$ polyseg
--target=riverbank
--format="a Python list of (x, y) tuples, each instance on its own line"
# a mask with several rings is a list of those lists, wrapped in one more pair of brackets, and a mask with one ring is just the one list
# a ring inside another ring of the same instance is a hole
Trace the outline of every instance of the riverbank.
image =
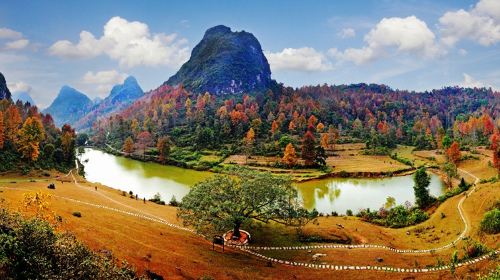
[(269, 172), (279, 175), (289, 175), (294, 182), (303, 182), (314, 180), (329, 178), (380, 178), (398, 176), (404, 176), (412, 173), (417, 169), (412, 165), (407, 165), (389, 156), (379, 155), (367, 155), (363, 152), (365, 147), (365, 143), (356, 143), (352, 144), (338, 144), (335, 151), (335, 156), (329, 156), (326, 160), (327, 166), (321, 169), (299, 166), (293, 169), (277, 167), (282, 159), (275, 157), (236, 155), (231, 155), (226, 157), (213, 155), (213, 151), (204, 151), (205, 155), (196, 160), (186, 161), (175, 160), (171, 157), (167, 159), (164, 163), (160, 162), (158, 156), (148, 154), (142, 155), (135, 153), (128, 154), (118, 150), (109, 145), (102, 147), (91, 147), (115, 155), (122, 156), (136, 160), (147, 162), (155, 162), (160, 164), (169, 165), (200, 171), (207, 171), (215, 173), (229, 173), (235, 167), (243, 166), (250, 169), (261, 172)]

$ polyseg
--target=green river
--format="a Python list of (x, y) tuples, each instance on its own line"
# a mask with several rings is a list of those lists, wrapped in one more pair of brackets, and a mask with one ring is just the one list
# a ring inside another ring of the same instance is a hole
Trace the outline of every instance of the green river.
[[(210, 172), (206, 172), (139, 161), (109, 154), (90, 148), (86, 148), (83, 154), (79, 155), (80, 161), (84, 164), (86, 179), (91, 182), (96, 182), (125, 191), (132, 191), (140, 197), (152, 198), (158, 192), (167, 203), (173, 195), (179, 200), (189, 192), (190, 186), (214, 174)], [(305, 207), (309, 209), (316, 208), (319, 212), (328, 213), (335, 211), (343, 214), (348, 208), (355, 212), (363, 208), (378, 209), (384, 204), (388, 196), (395, 197), (397, 205), (408, 201), (414, 203), (413, 184), (413, 175), (375, 179), (341, 178), (330, 178), (295, 184)], [(437, 196), (445, 192), (444, 184), (437, 175), (431, 174), (430, 194)]]

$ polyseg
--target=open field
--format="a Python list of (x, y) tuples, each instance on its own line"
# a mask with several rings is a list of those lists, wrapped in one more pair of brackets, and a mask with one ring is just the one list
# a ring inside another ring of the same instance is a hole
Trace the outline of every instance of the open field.
[[(274, 167), (281, 161), (281, 157), (250, 156), (242, 155), (232, 155), (226, 158), (223, 162), (223, 166), (232, 165), (244, 165), (252, 169), (262, 171), (267, 171), (277, 174), (289, 174), (297, 181), (309, 180), (326, 176), (344, 176), (348, 175), (351, 177), (373, 177), (386, 176), (387, 174), (400, 173), (411, 170), (411, 167), (392, 159), (388, 156), (382, 155), (367, 155), (361, 154), (366, 145), (363, 143), (353, 143), (349, 144), (339, 144), (335, 146), (335, 151), (330, 151), (336, 155), (328, 156), (326, 160), (327, 166), (331, 168), (331, 172), (323, 172), (316, 169), (306, 168), (289, 169)], [(305, 161), (298, 159), (298, 165), (303, 165)]]
[[(59, 230), (69, 230), (95, 250), (111, 250), (117, 257), (127, 260), (141, 271), (149, 269), (163, 275), (168, 279), (196, 279), (203, 276), (210, 276), (216, 279), (312, 279), (337, 277), (343, 279), (401, 279), (405, 277), (417, 277), (414, 279), (451, 279), (450, 273), (446, 271), (425, 274), (343, 271), (320, 270), (276, 264), (268, 266), (267, 262), (233, 249), (227, 249), (225, 253), (211, 251), (211, 243), (196, 235), (150, 220), (141, 219), (135, 216), (76, 202), (67, 198), (109, 207), (123, 211), (157, 217), (177, 225), (181, 225), (176, 216), (176, 208), (138, 201), (122, 196), (119, 191), (102, 186), (89, 183), (80, 177), (77, 185), (62, 174), (52, 173), (50, 178), (39, 173), (31, 177), (5, 173), (0, 181), (0, 197), (4, 206), (11, 209), (25, 211), (20, 205), (24, 192), (41, 191), (54, 195), (50, 200), (50, 210), (64, 218)], [(430, 219), (419, 225), (401, 229), (392, 229), (376, 226), (352, 217), (320, 217), (317, 224), (308, 224), (304, 230), (307, 236), (319, 236), (326, 240), (356, 244), (378, 244), (404, 249), (425, 249), (443, 246), (457, 238), (464, 228), (457, 211), (457, 205), (462, 195), (451, 198), (440, 205)], [(380, 249), (325, 249), (274, 251), (260, 252), (267, 256), (293, 261), (312, 262), (312, 255), (319, 253), (326, 254), (318, 263), (342, 265), (386, 265), (408, 268), (423, 267), (436, 264), (439, 259), (447, 263), (454, 247), (431, 254), (400, 254)], [(499, 235), (485, 235), (478, 232), (478, 224), (483, 214), (500, 196), (499, 183), (478, 184), (477, 190), (462, 203), (470, 228), (469, 233), (474, 239), (479, 240), (491, 248), (499, 248)], [(294, 230), (273, 224), (257, 225), (250, 228), (254, 239), (252, 246), (284, 246), (313, 245), (314, 243), (303, 243), (298, 240)], [(474, 174), (476, 170), (479, 178), (489, 177), (490, 173), (486, 164), (488, 159), (487, 155), (479, 161), (481, 167), (477, 167), (477, 160), (465, 160), (459, 167)], [(484, 261), (477, 264), (457, 269), (458, 275), (475, 277), (479, 271), (496, 266), (494, 261)], [(56, 190), (49, 190), (45, 187), (51, 182), (56, 182)], [(70, 214), (75, 211), (81, 212), (83, 217), (77, 218)], [(463, 246), (461, 241), (456, 247), (459, 252)], [(57, 181), (55, 176), (60, 176), (65, 182)], [(441, 212), (446, 217), (441, 219)], [(376, 258), (383, 258), (381, 263)]]

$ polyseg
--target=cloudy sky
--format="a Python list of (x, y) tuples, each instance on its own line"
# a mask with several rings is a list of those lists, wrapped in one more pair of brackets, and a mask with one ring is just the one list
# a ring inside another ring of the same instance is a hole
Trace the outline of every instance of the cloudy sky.
[(106, 96), (113, 85), (121, 82), (129, 75), (134, 75), (145, 90), (153, 89), (169, 78), (188, 59), (192, 49), (202, 37), (206, 29), (222, 23), (236, 30), (245, 30), (253, 33), (259, 40), (270, 63), (274, 79), (292, 86), (323, 83), (335, 84), (365, 82), (383, 83), (397, 89), (423, 90), (452, 85), (500, 87), (500, 0), (473, 0), (437, 1), (428, 0), (400, 1), (231, 1), (179, 1), (172, 3), (165, 1), (56, 1), (36, 1), (19, 0), (0, 2), (0, 72), (5, 74), (12, 92), (28, 91), (41, 108), (48, 106), (63, 85), (69, 85), (82, 91), (92, 98)]

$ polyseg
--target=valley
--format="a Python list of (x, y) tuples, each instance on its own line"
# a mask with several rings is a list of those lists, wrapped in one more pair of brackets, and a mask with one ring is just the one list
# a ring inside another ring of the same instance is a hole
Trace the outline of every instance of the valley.
[(326, 1), (322, 3), (298, 1), (187, 1), (180, 2), (94, 1), (58, 3), (42, 0), (38, 3), (1, 2), (0, 43), (0, 279), (122, 280), (387, 279), (500, 279), (500, 78), (499, 74), (500, 2), (494, 0), (452, 1)]

